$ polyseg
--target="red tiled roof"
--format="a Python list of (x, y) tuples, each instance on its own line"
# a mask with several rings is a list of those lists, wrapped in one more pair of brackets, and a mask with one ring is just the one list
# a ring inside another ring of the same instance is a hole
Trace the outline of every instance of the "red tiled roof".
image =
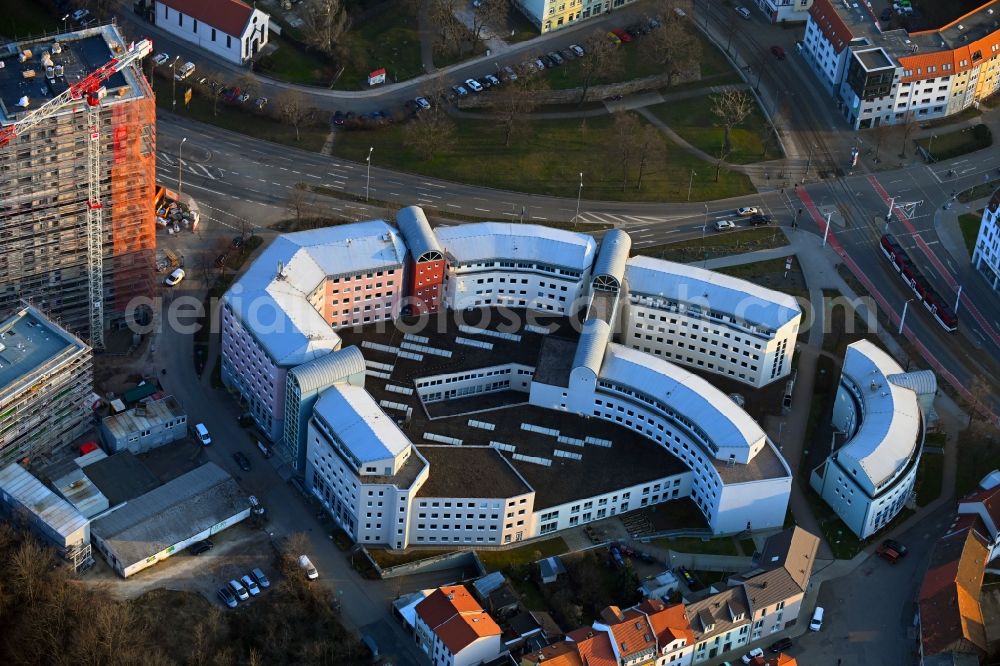
[(442, 586), (416, 605), (415, 610), (418, 615), (432, 630), (450, 619), (457, 614), (483, 612), (482, 608), (475, 600), (464, 586)]
[[(920, 590), (919, 605), (923, 650), (928, 656), (951, 650), (984, 654), (987, 646), (983, 617), (979, 599), (984, 572), (989, 551), (984, 538), (970, 525), (943, 537), (937, 542)], [(957, 522), (961, 524), (978, 522), (974, 516), (963, 516)]]
[(569, 633), (568, 637), (576, 643), (583, 666), (618, 666), (610, 641), (608, 634), (602, 631), (596, 631), (589, 627), (583, 627)]
[(543, 663), (546, 666), (582, 666), (582, 662), (575, 644), (570, 642), (565, 641), (543, 647), (541, 650), (526, 654), (522, 658), (524, 662), (535, 664)]
[(253, 12), (253, 8), (240, 0), (157, 0), (168, 7), (182, 13), (219, 30), (226, 34), (238, 37), (241, 36)]
[(626, 658), (630, 655), (656, 648), (656, 640), (646, 616), (642, 613), (635, 610), (629, 610), (624, 613), (624, 621), (609, 625), (611, 632), (622, 656)]
[(639, 605), (639, 609), (648, 613), (648, 617), (658, 643), (658, 647), (661, 649), (675, 640), (684, 639), (687, 645), (694, 645), (694, 633), (685, 614), (685, 608), (683, 604), (675, 604), (665, 608), (661, 601), (647, 600)]
[(500, 636), (502, 632), (491, 616), (484, 612), (457, 614), (436, 628), (435, 632), (451, 653), (456, 655), (480, 638), (492, 636)]
[(1000, 528), (1000, 486), (991, 489), (978, 491), (962, 499), (961, 503), (981, 503), (992, 520), (995, 528)]
[(845, 49), (853, 38), (853, 34), (848, 26), (839, 15), (829, 0), (815, 0), (809, 11), (811, 16), (818, 26), (826, 39), (833, 47), (838, 54)]

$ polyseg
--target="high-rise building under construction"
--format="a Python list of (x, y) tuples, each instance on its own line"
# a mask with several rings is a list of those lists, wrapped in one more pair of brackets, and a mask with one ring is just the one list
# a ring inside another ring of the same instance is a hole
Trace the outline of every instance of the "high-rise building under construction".
[[(19, 124), (34, 111), (115, 59), (120, 59), (130, 50), (116, 26), (108, 25), (0, 46), (0, 132), (13, 126), (15, 137), (6, 145), (0, 145), (0, 313), (16, 308), (25, 299), (57, 318), (67, 328), (94, 342), (95, 334), (90, 330), (96, 307), (105, 328), (123, 324), (135, 298), (153, 296), (155, 268), (155, 103), (153, 94), (139, 67), (128, 64), (103, 80), (98, 94), (65, 103), (41, 115), (42, 120), (20, 132)], [(96, 263), (88, 250), (96, 252), (96, 238), (88, 246), (88, 232), (99, 233), (100, 257)], [(87, 224), (98, 206), (103, 218), (100, 228)], [(91, 291), (103, 291), (103, 299), (90, 299)], [(89, 269), (96, 265), (102, 269), (95, 280)], [(97, 116), (87, 111), (99, 100)], [(98, 187), (91, 191), (91, 173)]]

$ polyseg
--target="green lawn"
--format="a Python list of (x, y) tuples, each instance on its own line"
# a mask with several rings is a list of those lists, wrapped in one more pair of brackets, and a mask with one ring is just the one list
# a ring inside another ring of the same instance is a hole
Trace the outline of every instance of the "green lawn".
[(294, 83), (327, 87), (331, 83), (336, 71), (331, 60), (320, 55), (306, 50), (299, 45), (272, 33), (269, 42), (278, 47), (274, 53), (262, 58), (258, 66), (261, 71), (276, 78)]
[[(784, 246), (788, 244), (787, 238), (778, 226), (768, 226), (723, 233), (707, 230), (704, 240), (697, 238), (673, 243), (642, 248), (635, 251), (639, 254), (656, 257), (672, 261), (688, 262), (701, 261), (706, 257), (713, 258)], [(738, 274), (742, 269), (734, 267)]]
[(981, 210), (975, 213), (965, 213), (960, 215), (958, 219), (962, 234), (970, 256), (972, 256), (982, 221), (983, 211)]
[(499, 571), (510, 567), (526, 565), (543, 558), (555, 555), (562, 555), (568, 551), (568, 544), (560, 537), (551, 539), (507, 550), (487, 551), (477, 551), (479, 558), (488, 571)]
[(580, 172), (584, 173), (583, 199), (607, 200), (681, 201), (686, 199), (689, 173), (693, 169), (702, 175), (695, 177), (692, 200), (704, 200), (731, 197), (753, 193), (753, 186), (744, 174), (723, 171), (719, 183), (714, 183), (714, 169), (665, 139), (666, 162), (644, 178), (641, 191), (635, 189), (636, 168), (633, 164), (629, 187), (622, 192), (620, 171), (609, 164), (609, 153), (614, 143), (611, 117), (587, 118), (584, 126), (579, 120), (537, 120), (525, 124), (524, 130), (508, 149), (503, 146), (502, 128), (493, 120), (457, 119), (454, 146), (428, 160), (403, 145), (403, 131), (401, 123), (370, 132), (342, 132), (333, 146), (338, 157), (364, 162), (370, 146), (375, 148), (372, 159), (374, 165), (472, 184), (532, 193), (573, 198), (577, 196)]
[(988, 147), (993, 143), (992, 134), (988, 126), (981, 124), (920, 139), (916, 142), (929, 151), (935, 160), (942, 160), (949, 159)]
[(663, 538), (654, 540), (652, 544), (681, 553), (689, 553), (738, 556), (739, 552), (734, 537), (722, 537), (705, 540), (694, 537), (679, 537), (677, 538)]
[(368, 551), (371, 556), (380, 567), (384, 569), (448, 553), (450, 551), (444, 550), (413, 549), (398, 553), (394, 553), (380, 548), (373, 548), (369, 547)]
[(937, 499), (942, 492), (944, 456), (939, 454), (926, 454), (921, 457), (918, 468), (915, 488), (917, 499), (917, 505), (923, 507)]
[(786, 258), (781, 258), (720, 268), (717, 271), (771, 289), (808, 301), (809, 295), (803, 274), (797, 258), (792, 257), (792, 264), (789, 270), (785, 272)]
[(998, 179), (977, 185), (971, 188), (958, 193), (957, 200), (963, 203), (968, 203), (978, 199), (990, 197), (995, 190), (1000, 186), (1000, 179)]
[[(718, 119), (711, 111), (711, 98), (706, 96), (675, 101), (648, 108), (689, 143), (713, 157), (719, 155), (725, 129), (719, 125)], [(745, 164), (782, 157), (780, 147), (774, 139), (769, 125), (755, 103), (750, 115), (730, 133), (731, 153), (726, 157), (726, 161), (737, 164)]]
[[(23, 38), (32, 35), (40, 35), (44, 33), (61, 30), (62, 24), (59, 20), (62, 14), (58, 15), (44, 6), (37, 0), (17, 0), (3, 3), (3, 16), (0, 20), (0, 34), (10, 37)], [(68, 21), (67, 29), (71, 28)]]
[(333, 88), (343, 90), (355, 90), (368, 89), (367, 76), (370, 72), (380, 68), (386, 68), (387, 82), (396, 82), (411, 79), (423, 73), (417, 19), (409, 3), (398, 3), (390, 10), (378, 12), (372, 17), (357, 26), (353, 26), (343, 40), (349, 54), (344, 63), (345, 68)]

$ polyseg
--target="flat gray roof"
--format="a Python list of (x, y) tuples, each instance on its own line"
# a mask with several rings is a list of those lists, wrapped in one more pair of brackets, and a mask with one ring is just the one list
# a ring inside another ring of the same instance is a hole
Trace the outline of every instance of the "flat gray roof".
[(91, 532), (107, 543), (124, 567), (130, 566), (244, 511), (250, 510), (247, 497), (232, 478), (216, 464), (209, 462), (133, 500), (92, 523)]
[(130, 434), (186, 416), (177, 400), (172, 396), (167, 396), (159, 400), (149, 400), (123, 412), (105, 417), (103, 421), (105, 427), (117, 438), (122, 438)]
[(107, 497), (110, 505), (115, 506), (148, 492), (160, 485), (159, 480), (142, 462), (129, 451), (123, 451), (86, 466), (83, 471), (103, 495)]
[(36, 518), (63, 537), (68, 537), (88, 524), (86, 518), (70, 504), (44, 485), (39, 480), (18, 464), (14, 463), (0, 470), (0, 489), (17, 501), (19, 505), (32, 513)]
[(52, 322), (33, 307), (25, 307), (0, 323), (0, 396), (9, 396), (23, 390), (35, 381), (35, 376), (49, 364), (59, 361), (70, 352), (84, 351), (87, 347), (83, 342)]

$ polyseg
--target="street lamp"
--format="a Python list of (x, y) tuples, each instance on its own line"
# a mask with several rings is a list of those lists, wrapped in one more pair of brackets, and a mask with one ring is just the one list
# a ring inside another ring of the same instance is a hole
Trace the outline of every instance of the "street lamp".
[(905, 304), (903, 309), (899, 326), (897, 334), (902, 336), (904, 325), (905, 319), (909, 302), (916, 300), (912, 298), (907, 300)]
[(580, 180), (577, 199), (576, 208), (576, 213), (573, 219), (573, 224), (575, 230), (577, 221), (579, 215), (580, 203), (582, 194), (583, 180), (583, 172), (579, 173)]
[(175, 66), (181, 56), (177, 55), (171, 64), (172, 82), (172, 111), (176, 112), (176, 75)]
[(187, 137), (184, 137), (181, 141), (179, 145), (178, 162), (178, 199), (181, 200), (182, 198), (182, 167), (183, 163), (182, 158), (182, 151), (184, 143), (187, 141)]
[(370, 183), (370, 179), (371, 159), (373, 150), (373, 146), (370, 146), (368, 155), (366, 159), (367, 163), (366, 192), (366, 203), (369, 199)]
[(66, 22), (70, 16), (71, 15), (67, 13), (67, 14), (63, 16), (61, 20), (63, 25), (63, 31), (65, 34), (66, 30)]
[(693, 183), (693, 178), (697, 173), (692, 169), (690, 170), (689, 185), (687, 195), (687, 201), (690, 201)]

